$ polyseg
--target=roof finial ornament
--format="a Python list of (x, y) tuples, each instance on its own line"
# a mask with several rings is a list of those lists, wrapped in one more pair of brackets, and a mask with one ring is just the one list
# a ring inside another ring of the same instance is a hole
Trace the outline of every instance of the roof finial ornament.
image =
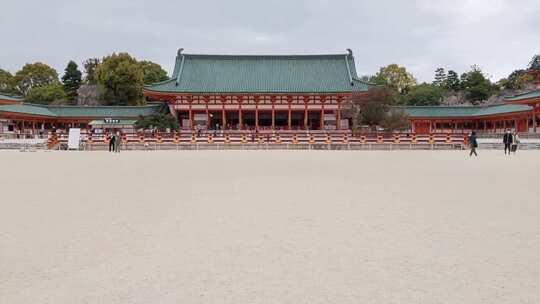
[(177, 54), (178, 57), (180, 57), (184, 49), (185, 48), (179, 48)]
[(347, 48), (348, 55), (351, 56), (353, 55), (353, 51), (349, 48)]

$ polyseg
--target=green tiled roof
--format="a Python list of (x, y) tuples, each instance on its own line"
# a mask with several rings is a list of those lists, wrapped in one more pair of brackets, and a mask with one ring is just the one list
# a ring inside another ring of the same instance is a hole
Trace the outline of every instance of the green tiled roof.
[(10, 105), (1, 105), (0, 108), (0, 112), (22, 113), (23, 114), (42, 116), (48, 116), (53, 117), (57, 116), (56, 114), (49, 110), (46, 106), (42, 106), (31, 104), (12, 104)]
[(416, 106), (396, 107), (396, 109), (403, 109), (406, 114), (411, 117), (424, 118), (435, 118), (470, 117), (479, 117), (484, 116), (505, 114), (529, 111), (533, 109), (529, 106), (525, 105), (501, 104), (502, 105), (480, 106)]
[(323, 55), (271, 55), (267, 56), (257, 55), (205, 55), (183, 54), (177, 56), (173, 74), (170, 80), (148, 86), (144, 89), (150, 91), (188, 93), (332, 93), (358, 91), (366, 91), (370, 85), (359, 80), (356, 71), (354, 58), (352, 54)]
[(84, 117), (107, 118), (134, 118), (140, 116), (146, 116), (166, 111), (166, 105), (159, 103), (151, 104), (144, 106), (69, 106), (41, 105), (24, 103), (22, 104), (4, 105), (0, 107), (0, 112), (6, 112), (52, 117)]
[(536, 91), (532, 91), (516, 95), (512, 96), (505, 97), (505, 100), (508, 101), (516, 101), (529, 99), (536, 98), (540, 98), (540, 90), (534, 90)]
[(3, 93), (0, 93), (0, 100), (18, 101), (23, 101), (23, 98), (19, 96), (15, 96)]

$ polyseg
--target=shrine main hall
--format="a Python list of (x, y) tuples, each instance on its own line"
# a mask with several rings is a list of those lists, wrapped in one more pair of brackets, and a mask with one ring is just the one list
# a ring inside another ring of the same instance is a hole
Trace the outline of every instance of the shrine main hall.
[(182, 128), (268, 129), (349, 129), (349, 120), (342, 118), (342, 107), (353, 92), (367, 92), (371, 85), (358, 79), (352, 50), (345, 54), (327, 55), (274, 55), (270, 56), (248, 55), (204, 55), (184, 54), (181, 49), (177, 53), (175, 68), (170, 80), (145, 87), (144, 94), (148, 100), (168, 102), (171, 112), (177, 116)]

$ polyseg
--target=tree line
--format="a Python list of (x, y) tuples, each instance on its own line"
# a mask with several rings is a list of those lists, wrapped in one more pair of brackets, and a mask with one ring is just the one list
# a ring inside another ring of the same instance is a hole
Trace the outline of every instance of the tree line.
[(440, 67), (435, 70), (434, 79), (431, 83), (418, 83), (415, 77), (404, 67), (394, 64), (383, 67), (374, 75), (362, 77), (362, 80), (391, 89), (393, 93), (392, 103), (398, 105), (434, 106), (439, 105), (469, 104), (476, 105), (486, 103), (492, 100), (497, 100), (502, 96), (516, 93), (533, 87), (534, 77), (527, 71), (534, 70), (540, 70), (540, 55), (535, 55), (526, 69), (519, 69), (514, 71), (507, 77), (493, 83), (486, 73), (478, 65), (473, 65), (469, 70), (462, 73)]
[(46, 64), (38, 62), (26, 64), (13, 75), (7, 71), (0, 69), (0, 92), (22, 96), (28, 102), (46, 104), (64, 104), (68, 105), (83, 104), (122, 105), (139, 105), (145, 103), (142, 92), (144, 85), (163, 81), (168, 79), (167, 72), (159, 65), (150, 61), (139, 61), (127, 53), (116, 53), (102, 58), (90, 58), (82, 63), (84, 74), (75, 61), (69, 61), (61, 78), (56, 70)]
[(387, 131), (404, 130), (408, 128), (408, 119), (404, 112), (399, 106), (431, 106), (464, 104), (475, 105), (488, 103), (492, 100), (499, 101), (502, 96), (514, 94), (534, 87), (534, 78), (528, 71), (535, 70), (540, 70), (540, 55), (534, 56), (527, 68), (514, 71), (507, 77), (493, 83), (479, 66), (473, 65), (470, 70), (459, 75), (456, 71), (439, 68), (435, 70), (434, 80), (430, 83), (418, 83), (415, 77), (404, 67), (394, 64), (383, 67), (373, 76), (363, 76), (362, 80), (377, 85), (366, 93), (360, 94), (353, 94), (345, 108), (345, 115), (351, 119), (355, 130), (359, 131), (363, 128), (367, 127), (371, 129), (381, 127)]

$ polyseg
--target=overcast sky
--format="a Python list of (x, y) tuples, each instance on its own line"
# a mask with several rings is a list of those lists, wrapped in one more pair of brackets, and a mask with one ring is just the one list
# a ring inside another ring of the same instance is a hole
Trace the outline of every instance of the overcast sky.
[(533, 55), (540, 52), (540, 0), (368, 0), (175, 0), (15, 0), (2, 0), (0, 23), (0, 67), (14, 73), (28, 62), (44, 62), (54, 67), (61, 75), (69, 59), (80, 63), (90, 57), (102, 57), (116, 51), (127, 51), (138, 59), (146, 59), (159, 63), (170, 73), (173, 67), (176, 50), (182, 46), (186, 53), (235, 54), (283, 54), (344, 53), (347, 47), (354, 51), (358, 75), (374, 74), (380, 66), (392, 63), (403, 65), (421, 81), (432, 81), (434, 70), (439, 66), (462, 73), (476, 63), (495, 80), (506, 76), (515, 69), (526, 67)]

